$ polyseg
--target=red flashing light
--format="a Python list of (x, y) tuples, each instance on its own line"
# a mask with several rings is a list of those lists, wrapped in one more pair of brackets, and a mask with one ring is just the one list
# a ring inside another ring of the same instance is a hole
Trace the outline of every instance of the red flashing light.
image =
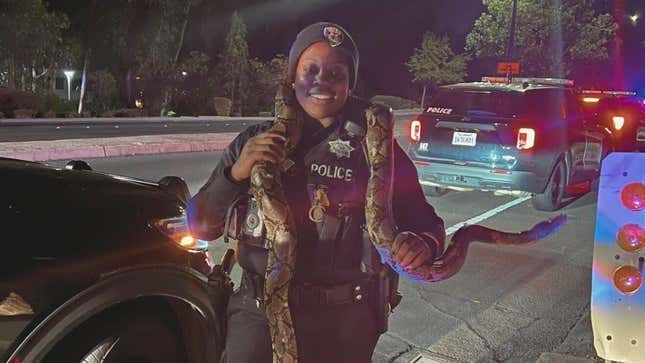
[(531, 128), (522, 128), (518, 130), (517, 143), (517, 148), (521, 150), (524, 149), (530, 149), (534, 146), (535, 142), (535, 130)]
[(415, 143), (420, 141), (421, 129), (421, 125), (420, 121), (416, 120), (413, 120), (410, 125), (410, 141)]
[(632, 294), (638, 291), (642, 285), (643, 277), (640, 271), (635, 267), (630, 265), (626, 265), (618, 268), (614, 273), (613, 277), (613, 281), (615, 286), (621, 293), (626, 294)]
[(623, 205), (628, 209), (634, 211), (639, 211), (645, 208), (645, 184), (639, 182), (635, 182), (627, 185), (621, 190), (621, 200)]
[(424, 166), (430, 166), (430, 163), (421, 161), (415, 161), (414, 163), (415, 165)]
[(624, 125), (625, 121), (625, 118), (622, 116), (613, 116), (612, 118), (612, 122), (615, 130), (621, 130)]
[(616, 243), (624, 250), (628, 252), (637, 252), (641, 250), (645, 245), (645, 230), (640, 225), (636, 224), (627, 224), (620, 228), (617, 234), (617, 239)]

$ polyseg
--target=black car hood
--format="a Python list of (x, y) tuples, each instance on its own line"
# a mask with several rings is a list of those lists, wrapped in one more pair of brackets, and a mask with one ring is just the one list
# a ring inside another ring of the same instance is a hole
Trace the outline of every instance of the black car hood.
[(5, 253), (11, 250), (11, 255), (52, 258), (86, 253), (91, 250), (95, 251), (117, 243), (131, 244), (151, 233), (158, 233), (150, 227), (150, 220), (177, 216), (184, 212), (182, 202), (175, 196), (163, 190), (155, 183), (104, 174), (92, 171), (70, 170), (50, 167), (42, 164), (8, 159), (0, 159), (0, 174), (2, 189), (0, 196), (0, 218), (3, 222), (2, 243)]

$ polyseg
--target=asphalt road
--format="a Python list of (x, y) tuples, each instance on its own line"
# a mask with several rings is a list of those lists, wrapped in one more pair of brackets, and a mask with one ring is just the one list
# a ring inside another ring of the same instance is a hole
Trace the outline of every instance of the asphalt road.
[[(64, 119), (37, 119), (24, 121), (12, 119), (4, 123), (0, 122), (0, 142), (13, 142), (93, 138), (121, 137), (147, 135), (184, 134), (218, 133), (229, 132), (239, 132), (254, 124), (265, 122), (260, 118), (233, 118), (199, 120), (198, 118), (182, 119), (170, 119), (150, 118), (146, 120), (112, 118), (114, 119), (90, 119), (86, 120)], [(399, 121), (408, 119), (416, 113), (409, 111), (396, 111), (395, 116)]]
[[(530, 246), (501, 248), (478, 244), (471, 246), (465, 265), (460, 273), (444, 282), (425, 284), (404, 280), (400, 284), (403, 300), (390, 319), (390, 331), (380, 338), (374, 357), (374, 362), (535, 362), (543, 352), (554, 352), (590, 358), (594, 356), (589, 313), (590, 287), (596, 193), (592, 192), (572, 202), (561, 211), (568, 216), (568, 224), (555, 236)], [(451, 192), (441, 197), (428, 199), (449, 227), (489, 212), (492, 216), (477, 223), (504, 230), (521, 231), (554, 214), (534, 211), (529, 201), (477, 192)], [(173, 154), (88, 160), (96, 170), (156, 180), (166, 175), (177, 175), (186, 179), (192, 194), (204, 183), (221, 154), (215, 153)], [(226, 247), (216, 242), (212, 252), (219, 258)]]

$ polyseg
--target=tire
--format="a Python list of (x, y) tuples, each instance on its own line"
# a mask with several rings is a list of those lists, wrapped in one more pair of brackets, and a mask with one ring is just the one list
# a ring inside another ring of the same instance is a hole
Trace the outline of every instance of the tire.
[(560, 160), (556, 164), (545, 189), (544, 193), (534, 195), (532, 198), (533, 207), (537, 210), (544, 211), (556, 211), (562, 206), (562, 202), (564, 195), (566, 179), (566, 168), (564, 163)]
[(423, 185), (422, 186), (423, 191), (426, 196), (437, 197), (443, 196), (443, 195), (447, 193), (447, 189), (441, 188), (440, 187)]
[(84, 324), (63, 339), (45, 358), (43, 362), (50, 363), (60, 362), (81, 363), (181, 363), (187, 361), (182, 339), (178, 334), (180, 328), (161, 314), (146, 312), (141, 308), (136, 311), (122, 312), (116, 314), (112, 313)]

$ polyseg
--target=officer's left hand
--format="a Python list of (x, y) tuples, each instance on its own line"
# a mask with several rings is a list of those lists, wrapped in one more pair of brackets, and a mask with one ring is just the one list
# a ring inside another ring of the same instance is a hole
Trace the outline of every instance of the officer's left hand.
[(415, 269), (421, 266), (428, 261), (432, 261), (435, 258), (433, 250), (426, 241), (416, 234), (409, 231), (401, 232), (395, 237), (393, 246), (392, 257), (394, 262), (406, 270)]

